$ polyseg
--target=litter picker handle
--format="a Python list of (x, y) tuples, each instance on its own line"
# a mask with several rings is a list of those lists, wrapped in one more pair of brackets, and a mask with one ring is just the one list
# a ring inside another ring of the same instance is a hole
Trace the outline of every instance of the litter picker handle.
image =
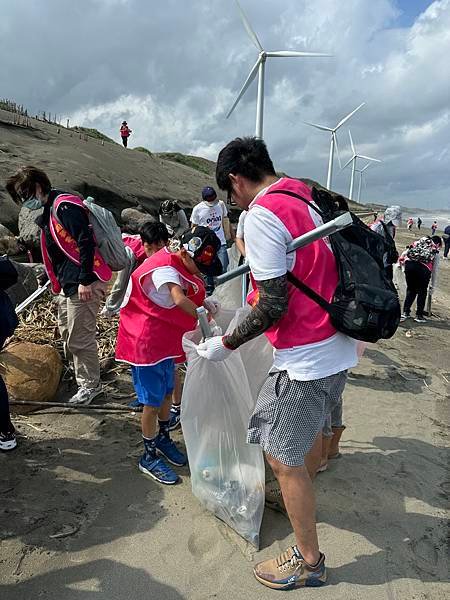
[[(287, 247), (287, 253), (290, 253), (311, 243), (337, 232), (353, 224), (353, 220), (351, 214), (347, 212), (338, 217), (312, 230), (293, 240)], [(227, 272), (215, 278), (215, 285), (217, 286), (249, 272), (251, 268), (246, 264)]]
[(19, 315), (26, 308), (46, 291), (50, 284), (50, 281), (47, 281), (43, 286), (39, 287), (27, 298), (20, 304), (15, 308), (16, 315)]
[(208, 320), (206, 310), (203, 306), (196, 309), (200, 326), (202, 333), (203, 339), (205, 340), (212, 337), (212, 332)]

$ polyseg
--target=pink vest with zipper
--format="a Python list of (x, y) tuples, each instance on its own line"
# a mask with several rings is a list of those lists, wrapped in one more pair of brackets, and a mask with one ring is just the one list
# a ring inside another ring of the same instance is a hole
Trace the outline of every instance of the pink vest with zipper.
[[(288, 310), (284, 317), (266, 332), (266, 336), (275, 349), (287, 349), (319, 342), (332, 337), (336, 332), (330, 321), (328, 313), (292, 284), (288, 284), (288, 293), (289, 297)], [(294, 239), (315, 228), (323, 222), (317, 214), (312, 218), (313, 210), (300, 200), (283, 194), (283, 190), (289, 190), (303, 197), (308, 201), (312, 201), (310, 189), (302, 182), (284, 177), (280, 182), (271, 186), (270, 191), (279, 191), (279, 194), (264, 194), (253, 203), (250, 212), (254, 206), (260, 206), (277, 217), (285, 226)], [(324, 239), (322, 239), (295, 251), (295, 261), (292, 273), (326, 300), (331, 301), (338, 282), (338, 274), (334, 255)], [(253, 279), (255, 291), (249, 294), (248, 301), (253, 305), (258, 301), (259, 295), (257, 284)]]
[(190, 284), (185, 295), (198, 306), (202, 305), (205, 298), (205, 289), (203, 281), (200, 277), (191, 274), (185, 267), (180, 257), (163, 248), (144, 261), (133, 273), (131, 277), (125, 305), (121, 308), (119, 327), (116, 346), (116, 360), (136, 366), (150, 366), (172, 357), (177, 362), (181, 362), (185, 357), (182, 347), (182, 338), (185, 333), (196, 328), (197, 319), (192, 317), (176, 306), (169, 308), (160, 306), (151, 300), (144, 291), (142, 285), (143, 279), (158, 268), (170, 266), (176, 269), (182, 278)]
[[(80, 264), (80, 251), (76, 241), (56, 218), (58, 207), (63, 203), (73, 204), (87, 211), (82, 201), (79, 197), (69, 194), (59, 194), (54, 202), (50, 214), (50, 221), (49, 226), (52, 237), (62, 252), (73, 262), (79, 266)], [(62, 288), (54, 272), (50, 257), (47, 249), (44, 231), (41, 231), (41, 249), (45, 268), (49, 277), (54, 295), (60, 293)], [(107, 265), (96, 247), (94, 256), (93, 271), (100, 281), (106, 282), (110, 280), (112, 276), (112, 269)]]

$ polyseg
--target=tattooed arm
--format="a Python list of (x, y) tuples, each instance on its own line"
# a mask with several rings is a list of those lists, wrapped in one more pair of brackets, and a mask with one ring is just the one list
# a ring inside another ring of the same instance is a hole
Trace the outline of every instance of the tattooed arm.
[(259, 294), (259, 300), (245, 320), (229, 335), (223, 338), (224, 347), (234, 350), (243, 344), (262, 334), (278, 321), (286, 314), (288, 306), (288, 299), (287, 276), (283, 275), (272, 279), (257, 282)]

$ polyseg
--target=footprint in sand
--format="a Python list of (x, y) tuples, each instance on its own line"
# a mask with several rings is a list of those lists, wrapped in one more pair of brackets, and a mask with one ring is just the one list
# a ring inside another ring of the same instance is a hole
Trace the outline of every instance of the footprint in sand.
[(436, 573), (436, 569), (439, 557), (438, 556), (438, 552), (434, 544), (427, 536), (424, 536), (418, 540), (413, 540), (411, 543), (412, 550), (415, 556), (417, 567), (427, 573), (433, 575)]
[(213, 528), (211, 532), (207, 531), (199, 531), (191, 534), (188, 539), (187, 546), (190, 554), (199, 559), (206, 555), (208, 556), (208, 560), (210, 560), (211, 556), (215, 554), (214, 550), (216, 550), (218, 545), (218, 541), (216, 528)]

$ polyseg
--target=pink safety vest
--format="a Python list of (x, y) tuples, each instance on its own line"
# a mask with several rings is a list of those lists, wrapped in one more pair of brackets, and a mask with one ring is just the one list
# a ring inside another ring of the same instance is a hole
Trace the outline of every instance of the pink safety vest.
[(182, 278), (190, 283), (186, 296), (198, 306), (202, 305), (205, 298), (205, 289), (203, 281), (200, 277), (191, 274), (185, 267), (180, 257), (163, 248), (144, 261), (132, 274), (130, 282), (131, 289), (127, 292), (128, 300), (121, 310), (119, 327), (116, 346), (116, 360), (136, 366), (150, 366), (158, 363), (166, 359), (172, 358), (181, 363), (185, 357), (182, 347), (182, 338), (185, 333), (195, 329), (198, 320), (192, 317), (176, 306), (169, 308), (162, 307), (153, 302), (145, 293), (142, 286), (143, 279), (158, 268), (170, 266), (176, 269)]
[[(73, 262), (79, 266), (80, 264), (80, 251), (76, 241), (57, 219), (55, 214), (62, 203), (74, 204), (87, 211), (82, 201), (79, 197), (69, 194), (59, 194), (55, 200), (52, 208), (50, 212), (50, 219), (49, 226), (52, 237), (62, 252)], [(51, 283), (53, 293), (57, 294), (61, 292), (61, 286), (57, 278), (53, 268), (46, 244), (44, 231), (41, 231), (41, 248), (44, 264)], [(106, 282), (110, 280), (112, 276), (112, 269), (107, 265), (96, 247), (94, 255), (93, 271), (100, 281)]]
[(135, 257), (136, 261), (140, 263), (144, 261), (147, 257), (140, 235), (122, 234), (123, 244), (131, 249)]
[[(319, 342), (332, 337), (336, 332), (330, 321), (328, 313), (292, 284), (288, 288), (289, 299), (288, 310), (284, 317), (265, 333), (269, 341), (275, 349), (286, 349)], [(260, 206), (271, 212), (283, 222), (293, 239), (316, 228), (316, 224), (307, 205), (301, 201), (283, 194), (283, 190), (289, 190), (302, 196), (307, 200), (312, 201), (310, 189), (303, 183), (293, 179), (283, 178), (280, 182), (270, 187), (271, 192), (280, 190), (280, 194), (263, 195), (255, 201), (250, 210), (255, 206)], [(338, 281), (338, 275), (335, 257), (323, 238), (296, 251), (295, 262), (292, 272), (299, 279), (328, 301), (332, 300)], [(249, 294), (248, 301), (252, 306), (258, 301), (259, 293), (257, 289), (257, 283), (253, 280), (255, 291)]]

